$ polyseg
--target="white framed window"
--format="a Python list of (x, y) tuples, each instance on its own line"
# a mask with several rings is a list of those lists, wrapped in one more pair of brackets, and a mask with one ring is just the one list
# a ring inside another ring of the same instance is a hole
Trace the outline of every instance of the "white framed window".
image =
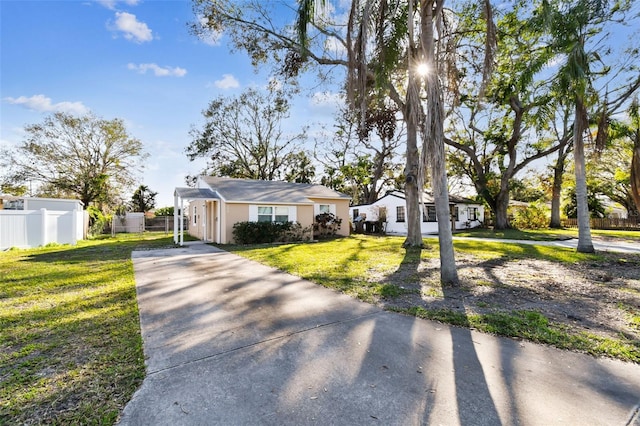
[(295, 207), (285, 206), (257, 206), (254, 217), (250, 210), (250, 221), (267, 222), (276, 222), (283, 223), (293, 221), (295, 221)]
[(399, 222), (405, 222), (405, 206), (396, 206), (396, 221)]
[(274, 217), (273, 221), (276, 222), (280, 223), (284, 223), (289, 222), (289, 208), (286, 206), (276, 206), (275, 208)]
[(334, 204), (322, 203), (315, 203), (314, 206), (314, 216), (325, 213), (330, 213), (336, 215), (336, 205)]
[(196, 225), (197, 223), (197, 206), (193, 206), (193, 224)]
[(469, 207), (468, 210), (468, 218), (470, 221), (477, 220), (478, 220), (478, 208), (476, 207)]
[(435, 206), (424, 206), (424, 209), (422, 213), (422, 218), (423, 222), (435, 222), (437, 221), (436, 216), (436, 211)]
[(257, 221), (260, 222), (272, 222), (273, 214), (273, 207), (269, 206), (258, 206), (258, 214)]

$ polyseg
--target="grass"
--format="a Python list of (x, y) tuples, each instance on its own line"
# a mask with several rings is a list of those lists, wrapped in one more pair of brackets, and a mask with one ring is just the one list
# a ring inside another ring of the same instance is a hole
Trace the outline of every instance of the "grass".
[[(503, 230), (495, 230), (484, 228), (475, 228), (469, 230), (456, 232), (454, 236), (461, 237), (468, 237), (489, 238), (523, 240), (550, 241), (578, 237), (578, 231), (576, 228), (554, 229), (524, 230), (511, 229)], [(592, 229), (591, 232), (592, 237), (614, 238), (635, 241), (640, 241), (640, 231), (604, 230), (598, 230)]]
[(590, 333), (583, 332), (575, 333), (568, 330), (563, 326), (550, 322), (542, 313), (531, 311), (516, 311), (485, 314), (468, 314), (446, 310), (428, 310), (421, 307), (413, 307), (405, 309), (390, 309), (394, 311), (407, 314), (422, 318), (439, 321), (462, 327), (467, 327), (493, 334), (509, 337), (526, 339), (537, 343), (548, 344), (559, 348), (588, 353), (595, 356), (607, 356), (633, 362), (640, 362), (640, 348), (622, 339), (618, 340), (606, 338)]
[(113, 424), (124, 406), (143, 380), (145, 372), (137, 306), (131, 250), (172, 245), (172, 241), (161, 233), (145, 234), (121, 234), (114, 238), (106, 238), (79, 242), (77, 246), (54, 245), (28, 250), (10, 250), (0, 253), (0, 424)]
[[(353, 236), (343, 239), (313, 243), (270, 246), (223, 246), (227, 250), (348, 294), (371, 303), (377, 298), (394, 297), (404, 291), (410, 291), (397, 285), (398, 281), (418, 284), (420, 279), (415, 272), (420, 261), (438, 257), (437, 238), (424, 239), (428, 247), (424, 250), (401, 250), (402, 239), (398, 237)], [(613, 339), (582, 332), (578, 333), (550, 321), (542, 314), (537, 312), (519, 311), (472, 315), (451, 310), (428, 310), (418, 306), (400, 310), (408, 314), (440, 321), (458, 326), (471, 327), (487, 332), (510, 337), (517, 337), (566, 349), (613, 357), (627, 361), (640, 362), (640, 344), (625, 338)], [(602, 260), (601, 255), (579, 253), (572, 249), (532, 245), (458, 239), (453, 242), (457, 253), (469, 254), (480, 260), (540, 259), (548, 261), (573, 264), (582, 262), (593, 263)], [(436, 296), (442, 294), (437, 288), (427, 285), (426, 295)], [(400, 274), (394, 285), (384, 283), (384, 277)], [(637, 311), (629, 314), (631, 323), (638, 322)]]

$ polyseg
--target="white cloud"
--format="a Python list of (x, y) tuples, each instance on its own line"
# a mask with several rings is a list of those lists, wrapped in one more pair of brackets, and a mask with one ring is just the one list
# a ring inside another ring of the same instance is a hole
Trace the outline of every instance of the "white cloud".
[(21, 96), (17, 98), (7, 97), (3, 99), (12, 104), (21, 105), (29, 109), (40, 112), (63, 112), (73, 114), (85, 114), (89, 112), (89, 109), (80, 102), (71, 102), (65, 101), (53, 104), (51, 98), (49, 98), (42, 94), (29, 97)]
[(346, 57), (347, 53), (347, 50), (345, 46), (335, 38), (328, 38), (325, 42), (325, 49), (329, 52), (337, 56), (342, 57)]
[(223, 79), (217, 80), (214, 82), (215, 87), (222, 89), (227, 89), (238, 88), (240, 85), (238, 80), (231, 74), (224, 74), (222, 78)]
[(153, 39), (152, 30), (143, 22), (138, 21), (135, 15), (125, 12), (115, 12), (116, 19), (115, 24), (112, 29), (122, 32), (127, 40), (131, 40), (139, 43), (151, 41)]
[(310, 101), (310, 105), (317, 107), (329, 107), (333, 108), (338, 106), (344, 102), (344, 98), (342, 94), (329, 92), (315, 92), (312, 97)]
[(111, 10), (115, 10), (118, 2), (123, 2), (128, 5), (130, 6), (134, 6), (138, 4), (140, 0), (96, 0), (97, 2), (106, 8), (107, 8)]
[(221, 43), (221, 39), (223, 35), (223, 32), (208, 29), (208, 18), (201, 16), (199, 18), (200, 27), (202, 30), (198, 35), (201, 41), (208, 45), (213, 46), (219, 46)]
[(154, 75), (158, 77), (164, 77), (169, 76), (178, 77), (182, 77), (187, 74), (187, 70), (183, 68), (177, 67), (162, 67), (154, 63), (138, 64), (129, 63), (127, 66), (128, 69), (136, 71), (141, 74), (145, 74), (149, 70), (153, 71)]

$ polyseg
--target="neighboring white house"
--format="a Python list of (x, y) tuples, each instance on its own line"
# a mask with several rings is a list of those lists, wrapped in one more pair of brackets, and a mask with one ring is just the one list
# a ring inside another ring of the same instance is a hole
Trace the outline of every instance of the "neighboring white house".
[[(406, 235), (407, 231), (405, 194), (400, 191), (391, 191), (370, 205), (358, 205), (350, 207), (351, 222), (355, 223), (360, 220), (371, 223), (380, 220), (384, 223), (384, 231), (388, 234)], [(450, 205), (452, 229), (459, 230), (477, 227), (484, 223), (484, 208), (482, 204), (472, 200), (450, 195)], [(421, 234), (438, 234), (435, 206), (432, 196), (425, 193), (423, 197)]]
[(46, 245), (50, 243), (67, 244), (74, 244), (86, 236), (88, 218), (83, 208), (83, 204), (80, 200), (64, 199), (21, 197), (8, 195), (0, 195), (0, 249), (4, 250), (12, 247), (21, 248), (28, 248)]
[[(195, 188), (176, 188), (174, 194), (174, 211), (183, 211), (183, 204), (186, 200), (189, 204), (184, 211), (188, 213), (190, 222), (188, 231), (190, 235), (202, 240), (225, 244), (233, 242), (233, 224), (248, 221), (299, 222), (303, 228), (311, 227), (315, 221), (315, 217), (321, 213), (331, 213), (343, 220), (343, 224), (336, 234), (345, 236), (349, 234), (348, 218), (350, 197), (321, 185), (244, 179), (238, 179), (207, 176), (199, 176)], [(178, 217), (175, 215), (174, 242), (182, 244), (183, 230), (178, 223)]]

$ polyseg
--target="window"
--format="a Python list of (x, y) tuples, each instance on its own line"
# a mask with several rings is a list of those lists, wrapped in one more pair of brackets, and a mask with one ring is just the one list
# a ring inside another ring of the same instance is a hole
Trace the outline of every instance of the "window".
[(321, 214), (326, 213), (330, 213), (330, 205), (328, 204), (320, 204), (319, 207), (319, 213)]
[(423, 222), (436, 222), (436, 213), (435, 206), (424, 206), (423, 215)]
[(258, 211), (257, 222), (275, 222), (284, 223), (289, 222), (289, 208), (285, 206), (258, 206)]
[(195, 225), (197, 222), (197, 206), (194, 206), (193, 209), (193, 224)]
[(258, 222), (272, 222), (273, 208), (274, 207), (263, 207), (259, 206), (258, 209)]
[(289, 216), (288, 207), (275, 207), (275, 215), (274, 222), (284, 223), (289, 222)]
[(478, 220), (478, 208), (476, 207), (469, 207), (468, 210), (468, 218), (470, 221), (474, 220)]
[(459, 210), (458, 206), (455, 206), (454, 209), (454, 215), (455, 221), (459, 221)]
[(397, 222), (405, 222), (405, 206), (397, 206), (396, 209), (396, 214)]
[(359, 215), (359, 209), (353, 209), (353, 219), (355, 220)]

